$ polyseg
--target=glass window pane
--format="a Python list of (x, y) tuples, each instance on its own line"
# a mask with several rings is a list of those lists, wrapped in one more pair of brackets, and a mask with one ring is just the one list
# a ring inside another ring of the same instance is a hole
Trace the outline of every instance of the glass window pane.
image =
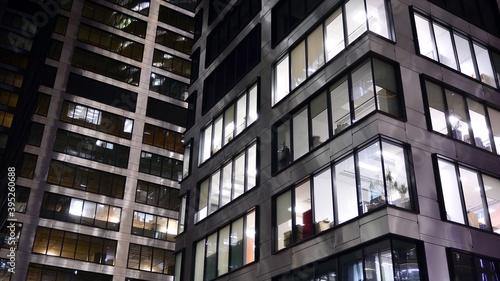
[(203, 146), (201, 158), (201, 162), (203, 162), (210, 158), (211, 154), (211, 150), (212, 130), (212, 125), (209, 125), (203, 132)]
[(445, 110), (445, 103), (441, 87), (431, 82), (425, 81), (427, 95), (427, 99), (429, 104), (429, 108), (432, 130), (439, 133), (447, 135), (448, 131)]
[(216, 153), (222, 146), (222, 137), (223, 121), (223, 117), (222, 115), (216, 119), (214, 123), (213, 141), (212, 154)]
[(437, 61), (437, 53), (435, 49), (433, 40), (432, 39), (431, 30), (429, 20), (417, 14), (414, 15), (414, 16), (417, 35), (420, 54)]
[(344, 33), (342, 13), (342, 9), (337, 9), (330, 17), (326, 19), (325, 24), (325, 35), (326, 39), (325, 40), (327, 60), (328, 61), (335, 57), (339, 52), (343, 50), (345, 45), (344, 40)]
[(227, 226), (223, 228), (219, 231), (218, 250), (218, 271), (219, 275), (221, 275), (227, 273), (229, 269), (229, 244), (230, 246), (229, 235), (230, 227), (228, 224)]
[(361, 185), (361, 204), (363, 208), (363, 212), (366, 212), (385, 204), (385, 198), (384, 181), (382, 172), (379, 142), (377, 142), (358, 152), (358, 161)]
[(52, 229), (50, 232), (50, 237), (46, 254), (50, 256), (60, 256), (61, 253), (64, 231)]
[(50, 229), (42, 227), (38, 227), (36, 233), (34, 241), (32, 253), (44, 254), (44, 256), (47, 252), (47, 246), (49, 239), (50, 233)]
[(242, 155), (237, 156), (237, 157), (234, 161), (234, 190), (233, 199), (237, 198), (238, 197), (245, 192), (245, 187), (245, 153), (240, 154)]
[(371, 63), (367, 62), (352, 73), (352, 99), (354, 103), (354, 111), (355, 115), (354, 119), (358, 120), (367, 115), (371, 112), (375, 110), (374, 90), (373, 79), (371, 68)]
[(470, 138), (468, 122), (465, 107), (465, 102), (463, 96), (460, 95), (445, 89), (446, 98), (448, 106), (449, 116), (449, 120), (451, 125), (452, 131), (452, 136), (457, 139), (468, 143), (472, 143)]
[(352, 42), (367, 30), (366, 21), (366, 14), (365, 9), (364, 0), (349, 0), (345, 5), (345, 9), (347, 25), (348, 40), (348, 44), (352, 43)]
[(281, 100), (286, 96), (288, 95), (290, 89), (289, 72), (289, 58), (290, 57), (286, 56), (276, 65), (275, 76), (276, 74), (275, 89), (273, 103), (274, 104), (278, 103)]
[(232, 105), (225, 111), (224, 116), (224, 141), (223, 145), (227, 144), (227, 143), (233, 139), (233, 134), (235, 125), (234, 124), (234, 105)]
[(388, 203), (404, 208), (409, 209), (411, 208), (409, 193), (409, 186), (407, 176), (407, 172), (405, 156), (403, 148), (382, 141), (382, 152), (384, 164), (384, 172), (385, 182), (387, 189)]
[(204, 271), (205, 250), (205, 239), (204, 239), (197, 242), (196, 247), (195, 265), (194, 268), (194, 280), (204, 280), (204, 275), (203, 277)]
[(222, 184), (221, 188), (222, 192), (221, 197), (221, 201), (220, 205), (221, 207), (225, 205), (231, 201), (232, 183), (232, 162), (229, 162), (228, 164), (223, 167), (222, 176)]
[(452, 268), (453, 272), (455, 275), (455, 280), (475, 280), (474, 275), (474, 264), (473, 257), (465, 254), (459, 253), (455, 253), (455, 252), (451, 254), (452, 258)]
[(247, 191), (252, 188), (256, 186), (257, 168), (257, 146), (258, 145), (254, 144), (249, 148), (248, 147), (247, 154), (248, 158), (246, 174), (247, 176), (247, 185), (246, 189)]
[(337, 209), (338, 224), (345, 222), (357, 216), (358, 214), (358, 205), (356, 185), (354, 161), (354, 157), (351, 156), (346, 159), (336, 164), (335, 165), (335, 197)]
[(500, 180), (486, 175), (482, 176), (484, 188), (486, 193), (486, 199), (488, 206), (488, 210), (492, 227), (492, 230), (496, 233), (500, 234), (500, 211), (499, 213), (500, 207)]
[(197, 219), (195, 219), (197, 222), (203, 219), (207, 216), (208, 206), (208, 201), (209, 183), (209, 179), (207, 179), (201, 183), (200, 188), (199, 201), (198, 206)]
[(145, 246), (141, 246), (141, 253), (140, 264), (139, 269), (145, 271), (151, 271), (152, 261), (153, 252), (153, 248), (151, 247)]
[(328, 120), (327, 104), (327, 100), (326, 91), (313, 100), (310, 105), (311, 110), (312, 126), (312, 147), (314, 148), (318, 146), (322, 143), (329, 139)]
[(305, 41), (303, 41), (293, 49), (291, 53), (291, 88), (292, 90), (302, 83), (306, 78), (306, 58), (305, 45)]
[(366, 1), (367, 5), (367, 10), (369, 30), (378, 34), (384, 37), (391, 39), (391, 36), (389, 30), (389, 23), (386, 10), (385, 4), (385, 0), (373, 0), (369, 1)]
[(350, 108), (348, 87), (348, 83), (346, 79), (342, 79), (342, 80), (335, 84), (330, 88), (331, 97), (332, 119), (332, 126), (334, 134), (335, 135), (339, 133), (344, 129), (351, 125)]
[(488, 107), (488, 112), (489, 118), (491, 125), (491, 127), (493, 138), (495, 145), (497, 154), (499, 154), (500, 156), (500, 111)]
[(313, 222), (311, 206), (310, 181), (306, 181), (295, 188), (295, 203), (294, 207), (296, 232), (295, 242), (299, 242), (313, 235)]
[(398, 98), (398, 92), (394, 67), (391, 65), (376, 59), (373, 59), (373, 63), (375, 80), (375, 84), (377, 96), (377, 103), (378, 109), (392, 115), (396, 116), (400, 116), (400, 112)]
[(69, 232), (65, 233), (64, 241), (62, 249), (61, 256), (67, 258), (74, 259), (75, 255), (75, 251), (76, 247), (78, 234)]
[(414, 243), (405, 242), (397, 240), (392, 240), (393, 263), (395, 275), (398, 276), (402, 276), (407, 275), (409, 280), (422, 280), (420, 277), (420, 271), (418, 261), (417, 251), (416, 246)]
[(96, 203), (87, 201), (86, 200), (83, 207), (82, 220), (82, 224), (91, 225), (95, 224), (94, 223), (94, 219), (96, 210)]
[(481, 187), (479, 181), (479, 176), (477, 172), (461, 167), (459, 169), (460, 176), (460, 180), (462, 187), (467, 215), (468, 223), (471, 226), (478, 228), (485, 229), (486, 227), (485, 217), (485, 212), (482, 200), (481, 191)]
[(363, 264), (362, 260), (363, 256), (361, 250), (356, 251), (340, 256), (340, 267), (342, 271), (342, 277), (341, 281), (365, 280), (363, 274)]
[(324, 53), (323, 38), (323, 25), (319, 25), (307, 38), (307, 52), (308, 70), (307, 75), (309, 76), (315, 72), (318, 69), (324, 65), (325, 61)]
[(153, 248), (152, 266), (151, 269), (152, 272), (157, 272), (161, 273), (163, 272), (166, 274), (168, 270), (167, 264), (165, 262), (165, 250), (157, 248)]
[(451, 34), (449, 30), (433, 22), (433, 25), (436, 41), (439, 57), (439, 61), (444, 64), (454, 69), (457, 69), (457, 65), (456, 63), (454, 51), (451, 39)]
[(248, 103), (248, 107), (247, 126), (248, 126), (254, 122), (258, 118), (258, 114), (257, 110), (258, 106), (257, 101), (257, 84), (255, 84), (250, 90), (248, 93), (249, 97), (247, 98), (249, 99)]
[(218, 210), (219, 206), (220, 184), (220, 172), (218, 169), (218, 171), (213, 174), (212, 174), (211, 178), (210, 189), (210, 204), (209, 215), (217, 210)]
[(135, 269), (139, 269), (139, 264), (141, 247), (140, 245), (132, 244), (130, 244), (129, 249), (128, 262), (127, 267), (130, 268)]
[(298, 159), (309, 151), (309, 143), (308, 139), (309, 134), (308, 125), (308, 112), (307, 107), (293, 117), (293, 152), (294, 160)]
[(217, 262), (217, 232), (215, 232), (207, 238), (206, 245), (206, 262), (205, 279), (203, 280), (210, 280), (216, 277), (217, 275), (217, 266), (216, 268)]
[(276, 144), (277, 150), (276, 154), (277, 162), (277, 169), (279, 170), (287, 166), (292, 160), (290, 146), (290, 121), (287, 121), (281, 125), (277, 129), (277, 146)]
[(255, 259), (255, 242), (256, 232), (255, 215), (255, 211), (251, 211), (246, 217), (245, 234), (245, 241), (244, 260), (244, 264), (247, 264), (254, 261)]
[[(314, 221), (316, 228), (317, 233), (328, 229), (334, 225), (334, 216), (332, 186), (331, 170), (329, 168), (315, 175), (313, 183), (314, 185), (313, 195), (314, 201), (313, 203), (314, 207)], [(343, 198), (343, 200), (347, 200), (347, 198)]]
[(485, 109), (483, 105), (473, 100), (467, 99), (467, 103), (468, 107), (472, 130), (474, 135), (474, 144), (478, 147), (485, 149), (489, 151), (492, 151), (490, 139), (489, 134), (489, 130), (487, 126), (485, 114)]
[(394, 277), (392, 265), (392, 258), (389, 239), (385, 241), (369, 246), (364, 249), (364, 259), (365, 275), (368, 280), (394, 280)]
[(287, 247), (292, 244), (292, 229), (291, 206), (291, 192), (289, 191), (284, 194), (276, 198), (276, 212), (277, 216), (276, 220), (277, 224), (277, 250), (283, 249), (283, 248)]
[(481, 82), (485, 83), (493, 87), (496, 87), (495, 78), (494, 78), (492, 66), (490, 57), (487, 49), (473, 42), (473, 46), (476, 58)]
[(139, 235), (141, 235), (142, 236), (145, 223), (145, 214), (143, 213), (138, 212), (134, 211), (133, 223), (132, 230), (132, 234)]
[(243, 265), (243, 241), (244, 233), (243, 222), (243, 218), (242, 218), (232, 223), (231, 227), (230, 242), (230, 271), (239, 268)]
[(465, 223), (463, 213), (456, 171), (454, 165), (443, 160), (439, 159), (438, 161), (440, 178), (446, 212), (446, 216), (447, 220), (449, 220), (464, 224)]
[(247, 105), (246, 101), (247, 99), (247, 95), (242, 95), (239, 99), (236, 104), (236, 135), (237, 135), (243, 131), (246, 127), (247, 109)]
[(459, 61), (460, 70), (462, 73), (474, 78), (476, 77), (473, 61), (471, 51), (470, 45), (468, 40), (457, 34), (454, 34), (454, 38), (458, 57)]
[(78, 242), (76, 246), (76, 248), (75, 259), (85, 261), (89, 261), (89, 252), (91, 240), (91, 236), (81, 235), (78, 238)]

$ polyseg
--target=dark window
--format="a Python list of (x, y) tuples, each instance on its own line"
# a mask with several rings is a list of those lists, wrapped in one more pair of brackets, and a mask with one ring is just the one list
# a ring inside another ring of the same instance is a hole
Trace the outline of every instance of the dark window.
[(139, 167), (139, 171), (145, 173), (173, 180), (178, 181), (182, 180), (182, 161), (143, 151), (142, 150)]
[(152, 247), (135, 244), (131, 243), (129, 247), (128, 261), (127, 268), (136, 269), (138, 270), (151, 272), (160, 273), (167, 275), (173, 275), (175, 266), (175, 259), (174, 252), (168, 250)]
[(7, 64), (18, 68), (25, 69), (27, 68), (28, 64), (28, 57), (24, 55), (5, 49), (0, 49), (0, 63)]
[(274, 281), (311, 280), (340, 280), (344, 281), (359, 280), (427, 280), (427, 276), (423, 251), (423, 246), (421, 243), (409, 240), (393, 239), (389, 239), (378, 243), (366, 245), (361, 249), (345, 253), (314, 262), (272, 279)]
[(19, 175), (21, 177), (33, 179), (35, 171), (36, 167), (36, 164), (38, 156), (33, 154), (25, 153), (24, 153), (21, 167)]
[(57, 68), (52, 66), (46, 65), (45, 64), (42, 70), (41, 80), (40, 84), (51, 88), (54, 86), (55, 81), (57, 72)]
[(52, 219), (90, 226), (117, 231), (119, 230), (121, 218), (121, 208), (113, 206), (61, 195), (52, 193), (45, 192), (42, 202), (42, 206), (40, 212), (40, 217)]
[(194, 19), (187, 15), (164, 6), (160, 5), (160, 8), (158, 18), (159, 21), (167, 24), (181, 29), (190, 33), (194, 33)]
[(282, 0), (272, 8), (272, 44), (273, 46), (277, 44), (301, 22), (318, 4), (322, 2), (322, 0)]
[(179, 190), (175, 188), (160, 185), (138, 180), (136, 190), (136, 202), (159, 207), (176, 211), (180, 210), (179, 209)]
[(13, 108), (17, 107), (18, 99), (19, 99), (19, 95), (16, 93), (11, 92), (3, 89), (0, 89), (0, 104), (8, 106)]
[[(224, 18), (213, 30), (208, 36), (207, 41), (207, 47), (205, 67), (206, 69), (228, 45), (261, 10), (261, 0), (242, 0), (237, 4), (226, 14)], [(213, 10), (212, 7), (216, 7), (222, 0), (210, 1), (209, 19), (210, 21), (210, 12)]]
[(14, 32), (2, 29), (0, 29), (0, 42), (4, 44), (6, 46), (11, 46), (12, 50), (15, 51), (20, 51), (21, 49), (26, 51), (30, 51), (32, 47), (33, 41), (30, 39), (20, 35)]
[(146, 16), (149, 14), (150, 0), (131, 0), (127, 1), (119, 0), (105, 0), (107, 1), (128, 9)]
[(189, 85), (186, 84), (174, 79), (161, 75), (157, 73), (151, 72), (149, 90), (156, 92), (160, 94), (176, 98), (181, 100), (185, 100), (189, 94), (187, 89)]
[(23, 213), (25, 213), (29, 198), (30, 192), (30, 188), (25, 187), (17, 185), (15, 194), (16, 198), (16, 212)]
[[(260, 48), (261, 39), (260, 25), (257, 25), (220, 64), (205, 80), (204, 83), (202, 109), (202, 114), (205, 114), (211, 108), (247, 73), (260, 61)], [(241, 58), (247, 58), (246, 60), (242, 60)]]
[[(208, 23), (209, 25), (218, 17), (222, 17), (222, 12), (231, 1), (229, 0), (210, 0), (209, 3)], [(232, 8), (234, 7), (230, 7), (230, 9)]]
[(146, 112), (146, 116), (160, 120), (182, 127), (186, 127), (187, 113), (187, 109), (176, 105), (159, 100), (149, 97), (148, 100), (147, 108)]
[(145, 124), (144, 128), (143, 143), (167, 149), (168, 150), (177, 152), (183, 154), (184, 152), (184, 145), (183, 141), (184, 137), (181, 133), (179, 133), (160, 127), (148, 124)]
[(61, 54), (63, 46), (63, 43), (60, 41), (53, 39), (52, 38), (48, 56), (48, 58), (58, 61), (59, 61)]
[(165, 1), (172, 4), (190, 11), (193, 13), (199, 1), (195, 0), (163, 0)]
[(125, 177), (120, 175), (105, 172), (85, 167), (54, 160), (52, 160), (48, 171), (47, 182), (53, 184), (86, 191), (88, 192), (100, 194), (117, 198), (123, 198), (125, 183)]
[(67, 28), (69, 19), (66, 17), (59, 15), (58, 14), (56, 21), (56, 25), (54, 31), (56, 33), (63, 35), (67, 34), (66, 33)]
[(135, 111), (137, 98), (137, 93), (133, 92), (114, 86), (89, 78), (72, 73), (70, 73), (69, 76), (66, 91), (71, 94), (83, 97), (122, 109), (133, 112)]
[(30, 263), (28, 268), (27, 279), (25, 280), (36, 281), (46, 281), (67, 280), (71, 280), (75, 281), (80, 280), (107, 281), (113, 281), (113, 275), (108, 275), (71, 269), (67, 268), (63, 268), (38, 264)]
[(54, 151), (63, 153), (98, 162), (116, 166), (127, 169), (129, 156), (129, 148), (125, 146), (102, 140), (78, 134), (60, 129), (58, 129), (54, 145)]
[(429, 1), (458, 16), (483, 29), (497, 36), (500, 34), (500, 21), (498, 20), (500, 17), (499, 10), (496, 1), (488, 0), (429, 0)]
[(30, 131), (30, 132), (28, 140), (28, 144), (39, 147), (41, 143), (42, 137), (43, 137), (44, 125), (39, 123), (34, 122), (31, 124)]
[(190, 55), (192, 51), (193, 39), (183, 36), (174, 32), (161, 27), (157, 27), (156, 36), (155, 42), (162, 45), (167, 47), (184, 53)]
[(46, 94), (40, 93), (39, 92), (37, 103), (35, 107), (34, 113), (43, 116), (47, 116), (49, 105), (50, 107), (51, 96)]
[[(65, 231), (38, 226), (34, 239), (33, 246), (33, 253), (79, 260), (94, 263), (109, 265), (114, 265), (116, 252), (117, 241)], [(80, 243), (80, 241), (90, 241), (89, 245), (85, 243)]]
[(17, 73), (4, 69), (0, 69), (0, 83), (2, 83), (17, 88), (21, 88), (21, 87), (23, 83), (24, 77), (22, 74)]
[(449, 265), (450, 269), (450, 279), (460, 281), (469, 281), (500, 280), (500, 274), (499, 261), (495, 259), (486, 257), (482, 257), (449, 249), (449, 255), (451, 256)]
[(138, 19), (97, 4), (89, 1), (85, 1), (82, 14), (84, 18), (85, 17), (118, 29), (123, 31), (137, 36), (143, 38), (146, 36), (147, 22)]
[(188, 60), (180, 58), (181, 57), (174, 56), (168, 53), (155, 49), (154, 52), (152, 65), (156, 67), (160, 68), (166, 71), (188, 78), (190, 78), (191, 74), (191, 62)]
[(78, 34), (78, 40), (110, 51), (135, 60), (138, 61), (142, 61), (143, 57), (144, 45), (128, 39), (117, 35), (82, 23), (80, 26)]
[(131, 85), (138, 86), (139, 82), (141, 69), (137, 67), (88, 51), (80, 48), (75, 48), (73, 55), (72, 64), (73, 66), (97, 73)]

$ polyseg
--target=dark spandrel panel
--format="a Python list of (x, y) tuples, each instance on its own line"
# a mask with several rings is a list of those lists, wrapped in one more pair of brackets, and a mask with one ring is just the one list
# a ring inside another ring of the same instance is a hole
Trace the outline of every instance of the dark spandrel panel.
[(128, 111), (135, 112), (137, 97), (137, 93), (114, 86), (72, 73), (70, 73), (68, 80), (66, 91), (71, 94), (83, 97)]
[(146, 116), (171, 123), (172, 124), (180, 126), (186, 128), (187, 113), (187, 109), (182, 107), (178, 106), (152, 98), (148, 98), (148, 103), (147, 107)]

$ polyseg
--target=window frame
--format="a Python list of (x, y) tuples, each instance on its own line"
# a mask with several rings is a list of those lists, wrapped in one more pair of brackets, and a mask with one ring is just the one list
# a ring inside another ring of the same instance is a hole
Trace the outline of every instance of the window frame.
[[(486, 190), (484, 184), (484, 176), (487, 176), (491, 178), (496, 179), (500, 182), (500, 176), (487, 173), (476, 167), (471, 166), (450, 158), (437, 154), (432, 154), (433, 168), (439, 202), (439, 206), (442, 220), (446, 222), (463, 226), (488, 233), (500, 233), (495, 231), (492, 224), (493, 224), (489, 210), (490, 206), (486, 200), (487, 198)], [(478, 226), (471, 225), (476, 221), (469, 216), (466, 204), (463, 183), (460, 179), (460, 169), (466, 169), (476, 173), (478, 177), (479, 190), (481, 195), (481, 205), (484, 212), (484, 228), (479, 220)], [(463, 224), (447, 217), (447, 212), (443, 187), (441, 180), (441, 174), (442, 172), (439, 165), (440, 161), (442, 161), (449, 165), (453, 166), (456, 177), (454, 179), (457, 183), (457, 188), (459, 192), (458, 196), (460, 197), (460, 211), (462, 214)], [(500, 185), (498, 187), (500, 190)]]
[[(440, 135), (478, 149), (485, 152), (500, 155), (500, 147), (497, 146), (493, 132), (492, 120), (490, 117), (490, 110), (500, 112), (500, 109), (493, 106), (461, 90), (430, 77), (426, 75), (421, 75), (421, 83), (427, 127), (430, 132)], [(467, 125), (467, 130), (469, 138), (469, 143), (465, 139), (465, 135), (463, 135), (464, 139), (458, 138), (458, 134), (452, 126), (450, 119), (451, 118), (449, 104), (447, 97), (447, 92), (449, 92), (456, 95), (462, 99), (465, 113), (466, 120), (464, 120)], [(444, 117), (446, 121), (446, 134), (439, 132), (433, 128), (433, 122), (429, 97), (430, 92), (427, 86), (427, 82), (439, 88), (444, 108)], [(484, 146), (483, 140), (478, 144), (477, 138), (480, 136), (475, 136), (474, 129), (472, 125), (470, 112), (471, 112), (468, 101), (472, 101), (481, 106), (484, 111), (484, 122), (489, 132), (488, 135), (490, 147)]]
[[(355, 148), (350, 152), (336, 159), (311, 173), (304, 178), (291, 185), (283, 191), (273, 196), (273, 212), (272, 222), (273, 234), (273, 251), (278, 252), (296, 245), (330, 229), (335, 229), (352, 221), (358, 219), (383, 208), (389, 207), (413, 213), (419, 213), (419, 209), (417, 191), (413, 163), (411, 148), (409, 144), (394, 140), (382, 135), (378, 135), (365, 143)], [(277, 199), (282, 195), (291, 192), (291, 207), (295, 206), (294, 189), (309, 181), (311, 201), (312, 219), (313, 226), (312, 233), (307, 239), (296, 241), (295, 217), (291, 215), (292, 225), (292, 242), (286, 246), (280, 249), (278, 248), (277, 213), (278, 204)], [(359, 152), (375, 144), (378, 144), (380, 155), (381, 170), (384, 172), (383, 186), (384, 194), (383, 202), (379, 202), (372, 208), (368, 208), (365, 212), (363, 202), (359, 163), (358, 156)], [(388, 169), (384, 168), (384, 144), (400, 147), (404, 156), (407, 186), (406, 196), (408, 197), (403, 207), (389, 202), (387, 194), (389, 188), (385, 178)], [(335, 169), (338, 164), (352, 157), (353, 158), (355, 183), (357, 198), (355, 198), (357, 207), (357, 214), (353, 217), (343, 222), (339, 222), (338, 211), (339, 206), (337, 201), (338, 193), (338, 185), (335, 179)], [(315, 192), (314, 185), (316, 176), (329, 170), (331, 180), (330, 185), (332, 200), (333, 220), (326, 229), (317, 230), (315, 217), (316, 213), (315, 202), (314, 196)]]
[[(292, 110), (280, 118), (281, 119), (272, 125), (272, 149), (273, 153), (272, 162), (272, 168), (273, 174), (281, 172), (309, 154), (338, 136), (347, 129), (376, 113), (383, 114), (395, 119), (405, 121), (406, 119), (406, 113), (404, 95), (400, 67), (398, 63), (372, 53), (363, 56), (363, 57), (343, 72), (338, 75), (335, 79), (327, 83), (321, 88)], [(360, 68), (367, 64), (370, 64), (373, 91), (371, 98), (373, 98), (374, 108), (363, 116), (356, 120), (355, 111), (352, 75)], [(397, 98), (396, 104), (397, 108), (397, 115), (381, 110), (379, 93), (381, 90), (377, 91), (377, 87), (386, 90), (386, 88), (379, 87), (377, 84), (376, 73), (381, 73), (383, 69), (379, 70), (375, 69), (375, 61), (392, 67), (393, 71), (396, 90), (395, 94)], [(319, 145), (314, 146), (312, 131), (311, 104), (325, 92), (327, 96), (326, 99), (328, 104), (326, 109), (328, 120), (328, 139), (324, 140)], [(308, 151), (299, 157), (295, 158), (294, 151), (293, 131), (294, 129), (293, 119), (295, 115), (303, 110), (307, 108), (308, 114), (307, 132), (308, 136)], [(337, 128), (334, 128), (332, 102), (335, 89), (347, 82), (347, 90), (349, 106), (349, 113), (345, 115), (349, 118), (349, 123), (337, 124)], [(279, 128), (289, 122), (289, 149), (291, 160), (281, 166), (278, 160), (278, 151), (282, 149), (278, 143)], [(337, 87), (333, 88), (336, 84)]]
[[(259, 153), (260, 147), (258, 139), (255, 139), (244, 147), (244, 148), (236, 153), (229, 159), (225, 161), (212, 172), (198, 182), (197, 185), (196, 213), (193, 214), (195, 224), (199, 223), (216, 212), (220, 210), (234, 201), (239, 199), (242, 195), (254, 189), (259, 186)], [(237, 195), (235, 193), (236, 169), (235, 171), (236, 161), (243, 156), (245, 157), (244, 170), (244, 180), (242, 193)], [(231, 188), (228, 202), (222, 203), (224, 172), (226, 167), (231, 167), (231, 174), (230, 178), (231, 182)], [(249, 186), (249, 177), (248, 169), (250, 166), (249, 159), (252, 150), (255, 150), (255, 169), (256, 167), (255, 183), (253, 186)], [(216, 209), (212, 211), (211, 203), (212, 201), (211, 194), (218, 194), (217, 205)], [(218, 193), (213, 191), (212, 181), (214, 180), (214, 175), (217, 175), (218, 189)], [(206, 183), (207, 191), (206, 197), (202, 194), (201, 190)], [(201, 208), (202, 201), (204, 206), (206, 201), (206, 206)], [(200, 212), (206, 209), (203, 213)]]
[[(260, 100), (260, 79), (257, 78), (229, 103), (221, 110), (204, 126), (200, 130), (200, 139), (199, 148), (198, 167), (202, 166), (203, 164), (207, 162), (221, 151), (225, 147), (233, 141), (255, 123), (259, 120), (260, 106), (259, 108)], [(225, 137), (226, 133), (223, 125), (220, 135), (220, 148), (214, 151), (213, 143), (215, 136), (215, 125), (220, 118), (222, 125), (226, 123), (225, 116), (226, 118), (226, 112), (233, 106), (233, 116), (232, 121), (233, 125), (232, 132), (233, 130), (231, 140), (225, 141)], [(245, 106), (244, 128), (238, 132), (237, 120), (240, 109), (238, 109), (238, 102), (245, 96), (246, 101)], [(210, 143), (207, 143), (207, 133), (210, 137)], [(251, 117), (251, 112), (256, 114), (255, 118)], [(254, 103), (255, 109), (254, 112), (251, 107)], [(250, 102), (254, 96), (255, 103)], [(206, 154), (206, 149), (209, 149), (207, 156)], [(252, 93), (255, 89), (255, 94)]]

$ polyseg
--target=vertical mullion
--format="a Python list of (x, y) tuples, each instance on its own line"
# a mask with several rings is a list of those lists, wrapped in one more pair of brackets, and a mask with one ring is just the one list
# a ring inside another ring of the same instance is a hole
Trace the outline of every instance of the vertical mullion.
[(462, 210), (462, 215), (464, 220), (464, 224), (470, 227), (468, 217), (466, 214), (467, 210), (465, 202), (463, 189), (462, 182), (460, 175), (460, 165), (454, 162), (453, 164), (455, 168), (457, 182), (460, 195)]
[(377, 94), (376, 88), (375, 71), (374, 65), (373, 58), (370, 58), (370, 66), (372, 82), (373, 95), (375, 106), (375, 110), (377, 111), (379, 110)]
[[(312, 219), (312, 224), (314, 225), (316, 215), (315, 210), (315, 198), (314, 191), (315, 187), (314, 182), (315, 174), (312, 174), (309, 178), (310, 188), (309, 193), (310, 191), (311, 201)], [(319, 232), (317, 230), (316, 232), (316, 227), (313, 228), (313, 233), (315, 234)]]
[(363, 213), (363, 208), (362, 201), (360, 201), (362, 198), (361, 182), (360, 175), (359, 167), (358, 162), (359, 164), (359, 158), (358, 154), (359, 150), (355, 149), (354, 153), (353, 151), (353, 156), (355, 173), (356, 189), (357, 193), (358, 209), (358, 216)]
[[(450, 119), (450, 115), (449, 112), (450, 112), (447, 99), (446, 92), (445, 93), (446, 89), (441, 85), (437, 85), (440, 87), (440, 91), (443, 99), (444, 105), (446, 122), (447, 126), (447, 136), (452, 136), (450, 137), (454, 138), (453, 135), (452, 127)], [(429, 107), (430, 109), (430, 104)]]
[(491, 224), (491, 219), (489, 211), (489, 208), (486, 195), (486, 191), (484, 185), (482, 174), (483, 173), (478, 173), (478, 179), (480, 186), (480, 190), (484, 213), (485, 221), (486, 227), (487, 225), (487, 230), (492, 231), (493, 229), (492, 222)]
[(498, 149), (496, 146), (492, 129), (491, 120), (489, 114), (488, 106), (483, 105), (484, 110), (485, 112), (486, 124), (488, 128), (488, 136), (490, 140), (490, 145), (492, 149), (492, 152), (495, 153), (500, 154), (500, 150), (499, 152), (500, 146)]
[(335, 170), (336, 172), (335, 166), (336, 162), (330, 164), (330, 169), (331, 185), (332, 195), (332, 199), (333, 207), (332, 205), (334, 218), (333, 224), (334, 222), (334, 226), (338, 225), (339, 219), (338, 220), (337, 204), (338, 206), (336, 199), (337, 199), (336, 186), (336, 179)]
[(460, 94), (461, 97), (464, 104), (464, 108), (467, 120), (468, 129), (469, 133), (470, 144), (477, 146), (475, 140), (474, 134), (472, 126), (472, 121), (470, 115), (469, 108), (467, 100), (467, 98)]

